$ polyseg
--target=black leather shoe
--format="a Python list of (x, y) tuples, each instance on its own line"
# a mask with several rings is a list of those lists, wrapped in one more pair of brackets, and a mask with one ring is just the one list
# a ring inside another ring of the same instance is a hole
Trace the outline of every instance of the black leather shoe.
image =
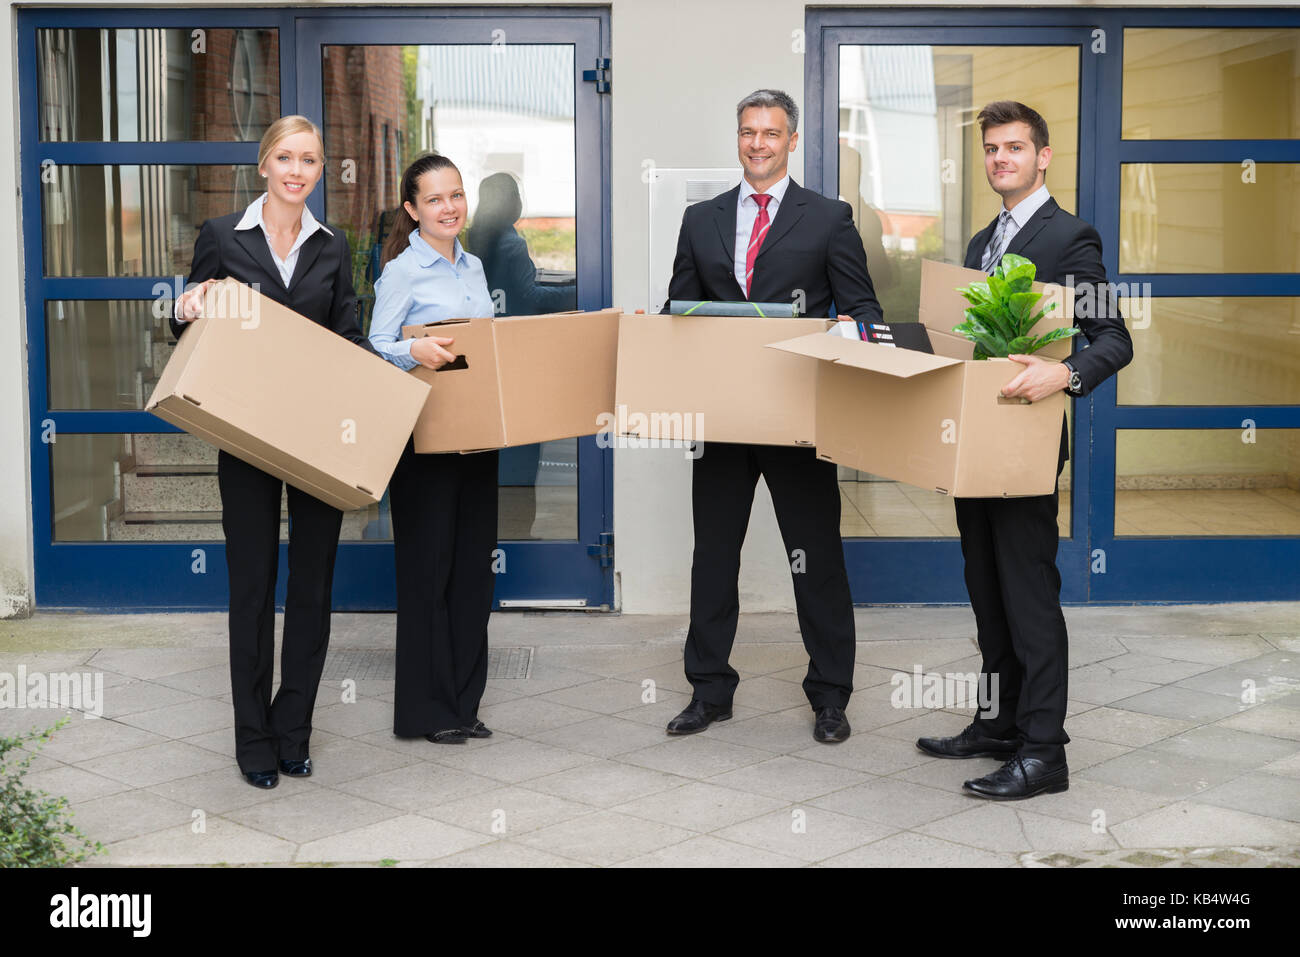
[(847, 740), (850, 735), (851, 731), (844, 709), (834, 706), (826, 706), (816, 710), (813, 735), (815, 740), (822, 743), (834, 744)]
[(463, 730), (456, 728), (436, 731), (425, 735), (426, 739), (431, 742), (441, 744), (466, 744), (467, 738)]
[(311, 760), (309, 757), (301, 760), (289, 759), (281, 759), (279, 762), (279, 768), (280, 772), (288, 776), (297, 777), (309, 777), (312, 773), (312, 767)]
[(988, 737), (977, 731), (974, 722), (956, 736), (937, 738), (933, 737), (919, 738), (916, 742), (917, 748), (923, 752), (940, 758), (959, 758), (992, 757), (1005, 759), (1012, 757), (1019, 749), (1019, 741), (1014, 739), (1001, 739)]
[(256, 787), (263, 789), (270, 789), (276, 787), (278, 783), (278, 772), (274, 769), (264, 771), (258, 771), (244, 772), (244, 776), (248, 783)]
[(997, 771), (980, 778), (964, 782), (962, 789), (978, 797), (994, 800), (1016, 800), (1028, 798), (1043, 793), (1054, 793), (1066, 791), (1069, 785), (1067, 764), (1063, 761), (1058, 764), (1049, 764), (1037, 758), (1026, 758), (1016, 754)]
[(492, 731), (485, 726), (482, 721), (476, 720), (470, 725), (460, 729), (467, 737), (478, 738), (486, 738), (492, 736)]
[(732, 717), (731, 705), (718, 706), (693, 698), (689, 705), (668, 723), (666, 730), (670, 735), (681, 735), (697, 733), (706, 729), (712, 722), (728, 720)]

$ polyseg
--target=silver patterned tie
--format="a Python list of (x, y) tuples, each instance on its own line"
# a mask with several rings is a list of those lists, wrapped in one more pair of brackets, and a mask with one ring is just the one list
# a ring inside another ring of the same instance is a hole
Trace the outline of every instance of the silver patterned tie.
[(1010, 212), (1004, 208), (999, 215), (993, 235), (985, 251), (982, 263), (982, 270), (988, 274), (992, 274), (1001, 258), (1006, 236), (1006, 228), (1010, 218)]

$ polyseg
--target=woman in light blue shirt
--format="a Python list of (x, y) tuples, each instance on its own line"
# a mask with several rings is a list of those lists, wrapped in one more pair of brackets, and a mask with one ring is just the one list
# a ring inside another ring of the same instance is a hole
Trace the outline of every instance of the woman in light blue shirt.
[[(410, 439), (389, 484), (396, 566), (397, 615), (394, 734), (400, 737), (425, 737), (434, 743), (457, 744), (492, 734), (477, 717), (486, 681), (488, 656), (487, 629), (493, 595), (492, 553), (497, 543), (498, 452), (417, 454)], [(455, 318), (489, 318), (494, 311), (480, 259), (464, 251), (457, 237), (467, 221), (467, 204), (460, 173), (447, 157), (427, 154), (416, 159), (402, 176), (400, 191), (403, 204), (383, 251), (384, 269), (377, 283), (369, 341), (381, 355), (405, 370), (423, 365), (434, 370), (453, 360), (451, 337), (402, 338), (402, 327)]]

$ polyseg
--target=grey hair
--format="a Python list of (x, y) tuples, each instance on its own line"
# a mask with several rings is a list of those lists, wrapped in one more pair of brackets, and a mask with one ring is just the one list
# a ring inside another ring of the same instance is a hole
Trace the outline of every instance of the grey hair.
[(793, 99), (782, 90), (760, 89), (753, 92), (741, 100), (737, 107), (737, 122), (739, 127), (742, 114), (746, 109), (754, 107), (763, 107), (767, 108), (778, 107), (784, 111), (788, 119), (789, 133), (794, 134), (797, 130), (799, 115), (799, 110)]

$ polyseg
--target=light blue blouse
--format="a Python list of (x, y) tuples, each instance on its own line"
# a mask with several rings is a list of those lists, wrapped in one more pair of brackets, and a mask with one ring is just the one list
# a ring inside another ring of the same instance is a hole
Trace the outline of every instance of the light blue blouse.
[(417, 228), (410, 233), (410, 246), (387, 264), (375, 285), (375, 297), (369, 339), (379, 354), (403, 369), (410, 370), (419, 364), (409, 355), (413, 339), (402, 339), (402, 327), (455, 318), (483, 318), (493, 316), (493, 304), (480, 258), (464, 251), (458, 239), (454, 241), (454, 263), (432, 248), (421, 236)]

